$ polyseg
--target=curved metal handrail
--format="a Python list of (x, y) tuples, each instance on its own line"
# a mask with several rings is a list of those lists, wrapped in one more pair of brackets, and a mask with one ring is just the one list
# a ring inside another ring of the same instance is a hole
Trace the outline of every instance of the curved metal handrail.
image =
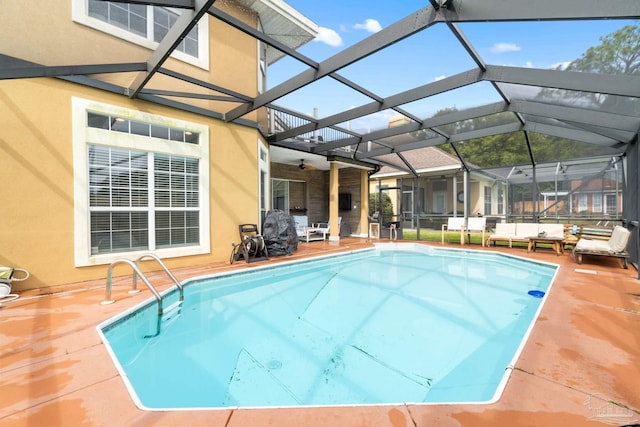
[(139, 268), (137, 264), (127, 259), (119, 259), (111, 263), (108, 270), (105, 299), (101, 304), (110, 304), (114, 302), (111, 298), (112, 281), (113, 269), (115, 265), (123, 263), (129, 265), (133, 268), (134, 272), (134, 278), (136, 274), (140, 276), (143, 281), (152, 293), (158, 302), (158, 315), (162, 315), (163, 310), (162, 303), (162, 297), (158, 292), (151, 284), (146, 277)]
[[(158, 263), (164, 270), (178, 288), (180, 294), (179, 301), (184, 301), (184, 295), (183, 286), (177, 279), (168, 269), (158, 256), (152, 253), (148, 253), (140, 256), (136, 259), (135, 263), (139, 268), (139, 262), (147, 258), (151, 258), (157, 261)], [(133, 284), (133, 290), (135, 290), (137, 285), (137, 277), (134, 271)]]

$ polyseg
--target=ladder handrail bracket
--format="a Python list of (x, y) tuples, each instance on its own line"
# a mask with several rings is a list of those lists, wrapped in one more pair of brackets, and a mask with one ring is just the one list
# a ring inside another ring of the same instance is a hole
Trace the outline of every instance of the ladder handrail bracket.
[(161, 315), (163, 311), (162, 304), (162, 298), (158, 291), (151, 284), (135, 262), (127, 259), (118, 259), (110, 264), (107, 274), (107, 279), (105, 299), (101, 304), (110, 304), (115, 301), (111, 299), (112, 279), (114, 266), (121, 264), (126, 264), (132, 267), (134, 271), (134, 278), (136, 273), (142, 280), (152, 293), (158, 302), (158, 314)]
[[(151, 258), (155, 260), (159, 264), (174, 283), (179, 290), (180, 296), (178, 301), (184, 301), (184, 296), (183, 285), (177, 279), (169, 270), (166, 266), (158, 256), (152, 253), (147, 253), (138, 257), (135, 262), (139, 268), (140, 261)], [(136, 290), (137, 284), (137, 275), (134, 270), (133, 285), (133, 290)]]

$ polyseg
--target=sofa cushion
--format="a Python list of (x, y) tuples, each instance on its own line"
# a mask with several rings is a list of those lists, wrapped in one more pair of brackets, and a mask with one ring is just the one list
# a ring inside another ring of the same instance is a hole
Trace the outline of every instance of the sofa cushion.
[(582, 238), (576, 243), (575, 249), (577, 251), (606, 252), (610, 253), (613, 252), (610, 245), (608, 241), (598, 240), (594, 240)]
[(547, 237), (564, 237), (564, 226), (561, 224), (539, 224), (538, 233), (545, 232)]
[(496, 223), (495, 233), (491, 234), (494, 236), (499, 237), (507, 237), (514, 236), (516, 233), (516, 224), (514, 223)]
[(609, 246), (613, 252), (623, 252), (626, 248), (628, 241), (630, 233), (627, 229), (621, 226), (616, 226), (613, 231), (611, 237), (609, 241)]
[(516, 235), (520, 238), (524, 238), (533, 237), (538, 235), (538, 223), (517, 223), (516, 230)]

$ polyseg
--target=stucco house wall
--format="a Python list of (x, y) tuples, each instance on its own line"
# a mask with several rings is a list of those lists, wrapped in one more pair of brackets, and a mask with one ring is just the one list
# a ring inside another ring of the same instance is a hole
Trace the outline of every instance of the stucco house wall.
[[(169, 268), (228, 260), (232, 242), (238, 240), (238, 223), (259, 223), (258, 193), (259, 189), (258, 152), (261, 137), (256, 128), (232, 124), (206, 117), (53, 78), (0, 80), (0, 198), (4, 201), (0, 219), (0, 265), (26, 268), (32, 275), (26, 282), (14, 282), (14, 290), (51, 286), (106, 277), (110, 259), (83, 254), (89, 260), (83, 265), (78, 265), (78, 216), (77, 204), (79, 183), (74, 140), (79, 129), (74, 110), (74, 102), (93, 103), (112, 107), (132, 116), (158, 117), (165, 121), (192, 124), (205, 130), (201, 144), (206, 144), (208, 155), (206, 181), (201, 183), (201, 202), (209, 212), (202, 227), (208, 228), (208, 247), (204, 246), (200, 253), (162, 257)], [(73, 21), (73, 2), (8, 2), (0, 16), (0, 40), (13, 40), (3, 45), (3, 53), (45, 65), (60, 65), (147, 61), (150, 50)], [(166, 63), (167, 67), (251, 95), (257, 93), (257, 49), (255, 40), (207, 17), (209, 44), (208, 64), (203, 68), (171, 58)], [(237, 7), (233, 1), (224, 1), (221, 7), (255, 27), (258, 18), (247, 9)], [(96, 76), (107, 82), (118, 80), (119, 84), (130, 83), (137, 73), (109, 76)], [(167, 78), (157, 75), (148, 87), (167, 89)], [(104, 134), (108, 144), (130, 139), (131, 135)], [(52, 47), (66, 44), (70, 47), (64, 56), (51, 54), (59, 50)], [(116, 267), (115, 275), (131, 274), (130, 268)], [(171, 89), (181, 90), (183, 84), (173, 79)], [(201, 100), (207, 107), (216, 109), (215, 101)], [(133, 258), (134, 253), (125, 253), (122, 257)], [(73, 43), (82, 38), (84, 43)]]

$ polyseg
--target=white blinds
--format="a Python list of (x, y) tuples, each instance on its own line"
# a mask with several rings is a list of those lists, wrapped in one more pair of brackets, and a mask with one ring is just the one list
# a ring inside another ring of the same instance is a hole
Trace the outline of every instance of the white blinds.
[[(197, 159), (133, 150), (93, 145), (88, 145), (89, 170), (91, 253), (95, 254), (190, 245), (197, 245), (199, 241), (199, 165)], [(149, 173), (150, 165), (154, 173)]]

